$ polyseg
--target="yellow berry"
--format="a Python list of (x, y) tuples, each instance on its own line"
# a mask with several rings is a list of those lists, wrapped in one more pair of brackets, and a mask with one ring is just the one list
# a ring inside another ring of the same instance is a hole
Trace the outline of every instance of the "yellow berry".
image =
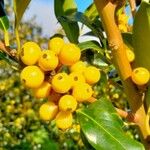
[(41, 69), (45, 71), (49, 71), (53, 70), (57, 67), (59, 62), (58, 58), (55, 53), (55, 52), (49, 50), (45, 50), (43, 51), (42, 52), (42, 53), (39, 59), (38, 63)]
[(77, 102), (75, 98), (71, 95), (65, 95), (61, 97), (59, 101), (59, 105), (58, 103), (59, 107), (59, 109), (63, 111), (71, 111), (72, 112), (76, 110), (77, 106)]
[(54, 119), (54, 118), (56, 115), (58, 111), (58, 106), (53, 102), (49, 102), (42, 104), (39, 110), (39, 114), (41, 119), (45, 121), (49, 121), (53, 119)]
[(41, 48), (34, 42), (26, 42), (22, 47), (21, 49), (20, 56), (21, 59), (24, 64), (28, 65), (32, 65), (36, 64), (40, 56), (41, 52)]
[(33, 88), (38, 88), (43, 83), (44, 79), (44, 74), (43, 72), (39, 67), (35, 66), (28, 66), (24, 68), (21, 73), (20, 78), (21, 76), (21, 81), (23, 82), (26, 87)]
[(72, 86), (75, 86), (73, 85), (78, 84), (78, 82), (85, 82), (85, 79), (82, 73), (80, 72), (73, 72), (69, 74), (70, 80), (71, 78)]
[(97, 67), (92, 66), (88, 66), (84, 71), (84, 75), (85, 79), (88, 84), (93, 84), (97, 83), (100, 79), (101, 75), (99, 69), (95, 68)]
[(91, 86), (86, 83), (79, 82), (79, 83), (74, 86), (72, 92), (73, 97), (76, 98), (77, 101), (82, 102), (87, 100), (92, 96), (93, 92)]
[(132, 76), (131, 77), (133, 82), (138, 85), (143, 85), (147, 83), (148, 83), (148, 82), (150, 78), (150, 73), (149, 72), (146, 68), (140, 67), (136, 68), (135, 68), (132, 73)]
[(60, 52), (60, 51), (64, 44), (64, 40), (62, 38), (58, 37), (53, 37), (55, 38), (50, 39), (48, 43), (48, 49), (52, 50), (53, 51), (58, 55)]
[(45, 81), (44, 81), (41, 86), (35, 89), (33, 89), (34, 95), (36, 98), (47, 98), (49, 96), (51, 88), (51, 84), (49, 82)]
[(134, 52), (132, 50), (128, 49), (126, 49), (127, 59), (128, 57), (129, 62), (133, 62), (135, 58)]
[(62, 64), (67, 65), (69, 66), (74, 64), (75, 63), (79, 60), (81, 55), (81, 50), (80, 52), (79, 46), (78, 48), (75, 44), (69, 43), (66, 44), (65, 43), (61, 50), (59, 54), (59, 59)]
[(84, 69), (85, 71), (86, 65), (83, 61), (79, 61), (77, 62), (71, 66), (70, 66), (69, 70), (70, 68), (70, 72), (79, 72), (83, 73)]
[(57, 114), (56, 119), (56, 126), (59, 128), (64, 130), (65, 129), (69, 129), (67, 128), (71, 127), (73, 120), (72, 113), (68, 111), (61, 111)]
[(56, 74), (55, 76), (53, 76), (51, 84), (52, 84), (52, 87), (54, 91), (60, 93), (64, 93), (68, 92), (71, 88), (72, 84), (71, 80), (68, 74), (66, 73), (60, 73)]

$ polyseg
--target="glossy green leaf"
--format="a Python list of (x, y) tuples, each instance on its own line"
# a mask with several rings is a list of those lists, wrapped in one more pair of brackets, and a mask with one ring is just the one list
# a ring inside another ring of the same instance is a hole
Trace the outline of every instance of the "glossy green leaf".
[(135, 18), (133, 28), (133, 44), (135, 56), (136, 59), (135, 60), (137, 66), (141, 66), (147, 68), (149, 71), (150, 67), (150, 3), (147, 3), (143, 1), (142, 2), (135, 16)]
[(13, 0), (13, 4), (15, 15), (15, 27), (16, 29), (19, 25), (23, 15), (31, 0)]
[(93, 22), (86, 16), (82, 13), (81, 12), (78, 12), (74, 13), (68, 16), (63, 16), (58, 19), (61, 20), (65, 22), (69, 22), (68, 23), (73, 21), (74, 22), (80, 22), (87, 26), (87, 27), (91, 29), (95, 36), (96, 36), (102, 41), (104, 38), (103, 34), (103, 30), (101, 28), (100, 23), (99, 25), (94, 23), (95, 22)]
[(144, 148), (142, 144), (132, 139), (125, 134), (122, 129), (124, 125), (123, 122), (115, 110), (110, 101), (105, 98), (101, 98), (101, 99), (88, 106), (87, 108), (83, 108), (77, 111), (77, 113), (80, 125), (83, 132), (89, 143), (97, 150), (144, 150)]
[(74, 43), (78, 43), (79, 31), (79, 27), (77, 23), (78, 22), (72, 21), (68, 22), (59, 18), (63, 17), (61, 16), (67, 15), (71, 15), (71, 14), (76, 12), (77, 10), (76, 4), (74, 0), (54, 0), (54, 5), (55, 15), (58, 20), (63, 28), (65, 32), (67, 37), (68, 37), (69, 41)]
[(99, 16), (98, 12), (94, 3), (93, 3), (85, 10), (84, 15), (86, 16), (91, 20), (95, 20), (95, 18)]
[(0, 17), (0, 27), (3, 31), (7, 31), (9, 28), (9, 21), (7, 16), (2, 16), (4, 17)]
[(123, 40), (125, 44), (129, 46), (129, 47), (133, 49), (133, 42), (132, 37), (132, 33), (128, 33), (130, 32), (126, 33), (122, 33)]

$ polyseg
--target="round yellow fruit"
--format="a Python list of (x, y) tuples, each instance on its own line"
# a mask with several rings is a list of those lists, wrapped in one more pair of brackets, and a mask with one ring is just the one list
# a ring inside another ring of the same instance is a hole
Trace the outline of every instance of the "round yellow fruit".
[(131, 77), (133, 82), (138, 85), (143, 85), (149, 82), (150, 77), (150, 73), (149, 72), (146, 68), (140, 67), (136, 68), (135, 68), (132, 73), (132, 76)]
[(36, 66), (29, 66), (25, 67), (21, 72), (21, 76), (20, 74), (21, 80), (24, 84), (26, 87), (31, 88), (38, 88), (43, 83), (44, 79), (44, 74), (42, 70), (40, 68)]
[(85, 79), (82, 73), (80, 72), (73, 72), (69, 74), (70, 80), (71, 78), (72, 86), (72, 87), (76, 84), (78, 84), (78, 82), (85, 82)]
[(47, 98), (49, 96), (51, 88), (51, 84), (49, 82), (45, 81), (41, 84), (41, 86), (35, 89), (33, 89), (34, 95), (36, 98)]
[(83, 61), (79, 61), (77, 62), (71, 66), (70, 66), (69, 70), (70, 68), (70, 72), (79, 72), (83, 73), (84, 69), (85, 71), (86, 65)]
[(22, 61), (25, 65), (32, 65), (36, 64), (41, 54), (41, 48), (38, 46), (39, 45), (34, 42), (27, 42), (22, 46), (20, 54), (20, 57)]
[(92, 66), (88, 66), (84, 71), (84, 75), (85, 79), (88, 84), (94, 84), (98, 82), (100, 80), (101, 74), (99, 70), (100, 69), (95, 68), (97, 67)]
[(72, 114), (71, 112), (67, 111), (61, 111), (57, 114), (56, 119), (56, 126), (61, 129), (63, 130), (67, 129), (72, 126), (73, 119)]
[(57, 114), (58, 110), (58, 106), (53, 102), (48, 102), (43, 104), (42, 104), (39, 110), (39, 114), (41, 119), (45, 121), (50, 121), (55, 118), (55, 117)]
[(80, 52), (79, 46), (78, 48), (75, 44), (69, 43), (66, 44), (65, 43), (61, 50), (59, 54), (59, 59), (62, 64), (67, 65), (69, 66), (74, 64), (75, 63), (79, 60), (81, 55), (81, 50)]
[(127, 57), (129, 61), (129, 62), (133, 62), (135, 58), (135, 55), (133, 51), (127, 48), (126, 51)]
[(51, 84), (52, 84), (52, 87), (55, 92), (60, 93), (64, 93), (68, 92), (71, 88), (72, 84), (71, 80), (68, 74), (66, 73), (60, 73), (56, 74), (55, 76), (53, 76)]
[(50, 50), (43, 50), (38, 62), (39, 65), (41, 69), (45, 71), (49, 71), (53, 70), (57, 67), (59, 62), (58, 58), (55, 53), (56, 52), (54, 52)]
[(87, 100), (92, 96), (93, 92), (93, 91), (90, 85), (86, 83), (79, 82), (79, 83), (74, 86), (72, 92), (73, 97), (77, 99), (76, 100), (79, 102), (82, 102)]
[(65, 95), (61, 97), (58, 104), (59, 106), (59, 110), (66, 111), (71, 111), (72, 112), (76, 110), (77, 106), (77, 102), (75, 98), (71, 95)]
[(58, 55), (60, 52), (60, 51), (64, 44), (64, 40), (62, 38), (58, 37), (53, 37), (55, 38), (50, 39), (48, 43), (48, 49), (52, 50), (53, 51)]

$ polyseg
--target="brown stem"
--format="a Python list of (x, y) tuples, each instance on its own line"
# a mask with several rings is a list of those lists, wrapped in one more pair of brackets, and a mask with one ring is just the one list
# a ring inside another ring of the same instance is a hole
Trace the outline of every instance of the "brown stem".
[(136, 11), (136, 4), (135, 0), (129, 0), (129, 2), (132, 14), (133, 18), (134, 18)]
[(104, 26), (108, 40), (109, 45), (112, 51), (113, 61), (116, 68), (121, 78), (123, 84), (124, 90), (127, 96), (129, 104), (133, 114), (137, 116), (138, 117), (138, 121), (136, 123), (138, 127), (140, 135), (142, 141), (145, 145), (145, 147), (149, 147), (150, 149), (150, 146), (147, 140), (150, 134), (146, 115), (143, 103), (141, 96), (132, 81), (131, 78), (132, 69), (126, 55), (126, 51), (125, 50), (124, 45), (121, 34), (119, 31), (117, 26), (115, 22), (115, 13), (116, 5), (107, 0), (94, 0), (96, 6)]
[(5, 42), (0, 41), (0, 50), (4, 52), (10, 56), (14, 58), (16, 57), (16, 50), (12, 49), (9, 48), (11, 47), (7, 47), (4, 43)]

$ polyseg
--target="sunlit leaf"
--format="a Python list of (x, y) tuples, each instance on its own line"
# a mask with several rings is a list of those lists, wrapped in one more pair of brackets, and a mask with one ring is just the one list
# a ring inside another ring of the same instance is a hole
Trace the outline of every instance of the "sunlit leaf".
[(123, 122), (115, 110), (110, 101), (105, 98), (102, 98), (90, 105), (86, 108), (83, 108), (77, 111), (78, 118), (83, 132), (89, 143), (97, 150), (144, 150), (144, 149), (143, 145), (127, 136), (123, 131), (123, 126), (124, 126)]

